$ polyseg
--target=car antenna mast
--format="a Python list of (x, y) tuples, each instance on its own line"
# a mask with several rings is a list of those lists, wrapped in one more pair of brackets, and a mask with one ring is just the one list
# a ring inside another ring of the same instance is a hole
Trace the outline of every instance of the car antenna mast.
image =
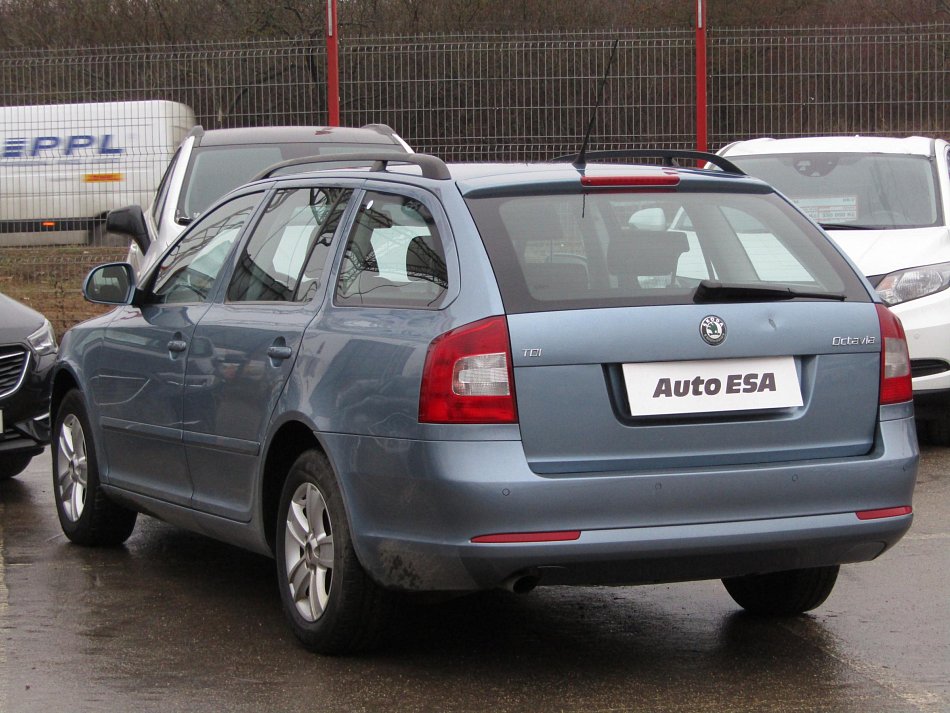
[(600, 84), (597, 100), (591, 114), (583, 143), (575, 161), (571, 164), (580, 170), (586, 166), (586, 161), (585, 157), (593, 125), (599, 108), (603, 99), (606, 83), (609, 76), (610, 70), (616, 55), (619, 42), (619, 38), (614, 40), (610, 57)]

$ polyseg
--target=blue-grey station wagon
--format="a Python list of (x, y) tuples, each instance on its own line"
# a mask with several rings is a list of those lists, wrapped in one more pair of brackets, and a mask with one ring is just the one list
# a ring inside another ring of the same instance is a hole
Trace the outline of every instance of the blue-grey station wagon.
[(339, 654), (372, 646), (397, 607), (395, 592), (461, 593), (500, 587), (523, 593), (538, 585), (654, 583), (716, 578), (743, 608), (762, 615), (794, 615), (819, 606), (831, 592), (840, 564), (872, 560), (894, 545), (910, 527), (918, 457), (906, 339), (899, 321), (821, 229), (772, 188), (716, 157), (720, 170), (683, 167), (666, 151), (662, 165), (632, 161), (590, 153), (571, 162), (447, 165), (431, 155), (347, 154), (366, 168), (278, 167), (217, 201), (145, 275), (120, 262), (95, 268), (84, 285), (86, 298), (115, 308), (68, 331), (58, 353), (52, 393), (54, 497), (64, 532), (76, 544), (123, 543), (140, 512), (274, 558), (284, 611), (296, 636), (312, 651)]

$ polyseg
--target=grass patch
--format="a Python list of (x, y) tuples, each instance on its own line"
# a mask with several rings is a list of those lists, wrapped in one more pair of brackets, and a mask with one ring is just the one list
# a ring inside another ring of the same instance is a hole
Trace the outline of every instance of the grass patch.
[(58, 337), (74, 324), (108, 311), (108, 307), (86, 302), (81, 293), (82, 284), (89, 271), (98, 264), (124, 260), (126, 248), (75, 246), (45, 246), (41, 247), (16, 247), (0, 248), (0, 291), (42, 313), (53, 325)]

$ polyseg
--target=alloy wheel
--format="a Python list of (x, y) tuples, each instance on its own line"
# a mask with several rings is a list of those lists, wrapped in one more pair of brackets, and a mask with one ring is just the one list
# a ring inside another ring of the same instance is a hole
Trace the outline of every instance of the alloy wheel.
[(311, 483), (302, 483), (294, 492), (286, 517), (284, 538), (285, 572), (290, 593), (298, 613), (305, 621), (312, 622), (320, 618), (326, 609), (330, 596), (334, 557), (333, 529), (326, 501), (318, 488)]
[(63, 419), (57, 443), (57, 482), (58, 496), (64, 513), (71, 522), (77, 522), (83, 514), (87, 489), (88, 473), (86, 442), (82, 426), (76, 415), (69, 414)]

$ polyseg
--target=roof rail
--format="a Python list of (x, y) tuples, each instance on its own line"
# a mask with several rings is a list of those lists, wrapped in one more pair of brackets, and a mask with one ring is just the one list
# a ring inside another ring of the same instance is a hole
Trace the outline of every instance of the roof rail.
[(394, 129), (386, 124), (378, 123), (369, 123), (361, 126), (360, 128), (370, 130), (385, 136), (390, 137), (394, 136), (396, 133)]
[[(727, 172), (742, 175), (747, 174), (729, 160), (716, 154), (693, 150), (669, 149), (622, 149), (618, 150), (588, 151), (585, 156), (586, 159), (626, 158), (661, 158), (665, 166), (678, 166), (677, 159), (691, 159), (710, 163)], [(551, 159), (555, 162), (573, 162), (579, 157), (576, 153)]]
[[(283, 169), (320, 163), (361, 162), (370, 163), (372, 171), (386, 171), (388, 163), (406, 163), (416, 165), (421, 168), (423, 177), (438, 180), (449, 180), (451, 175), (445, 163), (436, 156), (414, 153), (408, 154), (396, 152), (363, 151), (359, 152), (332, 154), (324, 154), (313, 156), (296, 158), (280, 162), (269, 167), (254, 177), (252, 180), (260, 180), (271, 177)], [(314, 170), (320, 170), (318, 165)]]

